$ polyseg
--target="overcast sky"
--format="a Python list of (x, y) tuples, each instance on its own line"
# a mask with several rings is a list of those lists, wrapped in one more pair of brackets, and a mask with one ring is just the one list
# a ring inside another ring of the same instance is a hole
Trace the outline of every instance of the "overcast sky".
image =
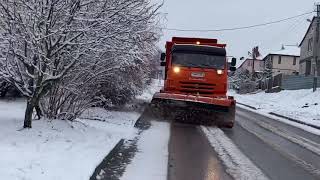
[[(297, 15), (314, 10), (314, 0), (227, 0), (165, 0), (164, 5), (161, 12), (166, 14), (167, 20), (163, 23), (165, 27), (169, 28), (190, 29), (215, 29), (228, 28), (251, 25), (277, 20)], [(200, 37), (217, 38), (222, 42), (227, 44), (228, 55), (239, 57), (247, 56), (248, 52), (253, 46), (258, 45), (264, 55), (269, 52), (280, 49), (282, 44), (289, 45), (300, 43), (309, 25), (308, 18), (312, 18), (313, 14), (297, 18), (283, 23), (250, 29), (234, 31), (201, 33), (189, 32), (179, 32), (164, 30), (162, 38), (158, 45), (163, 49), (165, 41), (170, 40), (172, 36)]]

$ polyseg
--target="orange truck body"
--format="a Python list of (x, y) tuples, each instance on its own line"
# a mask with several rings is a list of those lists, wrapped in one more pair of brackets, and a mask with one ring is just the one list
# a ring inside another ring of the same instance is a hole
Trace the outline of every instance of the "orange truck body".
[[(153, 99), (171, 100), (183, 102), (191, 102), (202, 105), (207, 105), (215, 112), (222, 112), (227, 114), (228, 119), (223, 120), (223, 126), (232, 127), (234, 123), (234, 111), (236, 102), (233, 97), (227, 96), (228, 76), (229, 68), (225, 48), (227, 44), (219, 44), (217, 39), (189, 38), (173, 37), (172, 40), (166, 43), (165, 64), (165, 71), (164, 86), (162, 90), (154, 95)], [(172, 53), (176, 50), (174, 49), (182, 50), (187, 53), (189, 51), (205, 51), (214, 54), (219, 52), (219, 56), (224, 56), (224, 64), (221, 69), (198, 67), (189, 67), (185, 66), (177, 67), (172, 62)]]

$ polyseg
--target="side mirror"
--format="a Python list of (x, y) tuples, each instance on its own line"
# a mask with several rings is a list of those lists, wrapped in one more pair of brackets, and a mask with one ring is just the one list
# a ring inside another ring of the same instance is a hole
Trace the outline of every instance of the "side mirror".
[(236, 58), (232, 58), (231, 65), (232, 66), (236, 66), (236, 63), (237, 59)]
[(232, 66), (231, 68), (230, 66), (230, 71), (234, 72), (235, 70), (236, 72), (236, 67)]
[(164, 61), (166, 57), (166, 54), (165, 53), (161, 53), (161, 59), (160, 57), (161, 61)]
[(160, 66), (166, 66), (166, 62), (164, 61), (163, 60), (160, 64)]

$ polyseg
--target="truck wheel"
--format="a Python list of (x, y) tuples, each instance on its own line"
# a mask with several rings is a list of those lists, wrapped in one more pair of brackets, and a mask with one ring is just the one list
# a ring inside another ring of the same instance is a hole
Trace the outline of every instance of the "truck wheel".
[(234, 126), (234, 122), (229, 122), (224, 124), (219, 126), (219, 128), (225, 128), (232, 129)]

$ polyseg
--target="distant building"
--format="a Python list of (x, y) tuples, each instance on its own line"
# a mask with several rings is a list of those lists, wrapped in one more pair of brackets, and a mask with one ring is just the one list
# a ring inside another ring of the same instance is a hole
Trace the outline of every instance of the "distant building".
[(314, 50), (313, 45), (314, 47), (314, 35), (316, 28), (316, 18), (313, 18), (303, 39), (299, 46), (301, 47), (301, 58), (299, 63), (300, 65), (299, 71), (301, 75), (306, 75), (306, 76), (315, 74), (315, 64), (313, 56)]
[(300, 50), (298, 46), (282, 46), (281, 50), (269, 53), (263, 60), (266, 62), (266, 66), (269, 66), (267, 65), (269, 62), (272, 70), (272, 74), (273, 76), (282, 73), (280, 74), (291, 75), (298, 75), (299, 73)]
[[(254, 72), (260, 72), (264, 71), (265, 64), (263, 60), (259, 59), (256, 59), (253, 64), (253, 60), (252, 58), (248, 58), (236, 69), (247, 70), (251, 73), (252, 73), (254, 69)], [(254, 67), (253, 69), (253, 65), (254, 63)]]

